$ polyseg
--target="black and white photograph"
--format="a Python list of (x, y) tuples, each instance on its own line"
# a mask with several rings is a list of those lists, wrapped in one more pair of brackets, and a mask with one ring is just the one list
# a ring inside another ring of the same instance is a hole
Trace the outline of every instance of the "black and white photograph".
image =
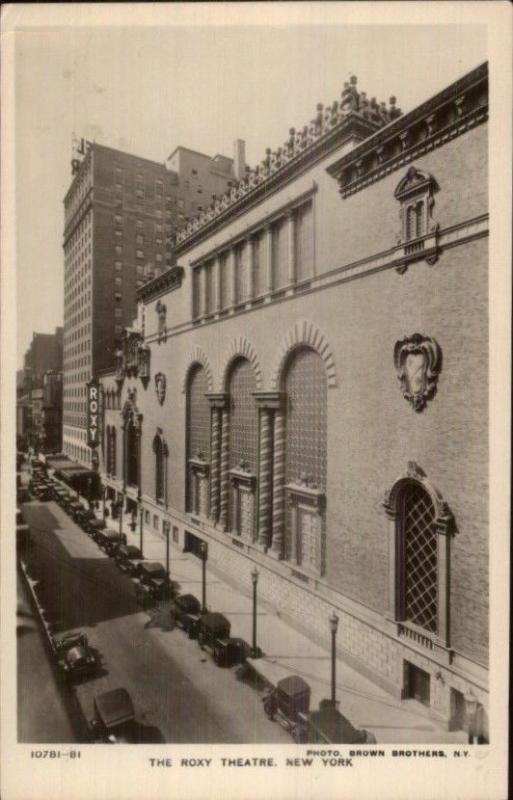
[(511, 227), (511, 8), (503, 3), (340, 3), (19, 4), (4, 7), (2, 15), (2, 723), (2, 795), (5, 800), (203, 798), (300, 800), (314, 798), (469, 798), (499, 800), (506, 797), (507, 707), (510, 320), (511, 262), (499, 239)]

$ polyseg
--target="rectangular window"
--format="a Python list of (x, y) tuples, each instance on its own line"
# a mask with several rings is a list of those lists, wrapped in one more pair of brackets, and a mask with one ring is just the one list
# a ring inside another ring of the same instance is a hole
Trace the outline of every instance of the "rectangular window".
[(155, 530), (158, 530), (159, 524), (159, 519), (157, 515), (154, 515), (153, 518), (153, 526)]
[(117, 307), (114, 310), (114, 316), (117, 318), (121, 318), (122, 316), (122, 309)]
[(313, 218), (313, 207), (311, 201), (298, 209), (295, 219), (295, 243), (296, 265), (296, 278), (298, 282), (309, 278), (313, 275), (314, 241)]
[(137, 219), (136, 222), (136, 226), (137, 230), (142, 230), (143, 228), (143, 221), (139, 219)]
[(145, 523), (148, 524), (150, 523), (150, 512), (147, 510), (145, 510)]
[(198, 317), (200, 313), (200, 289), (201, 285), (200, 268), (195, 268), (192, 275), (193, 307), (192, 314), (194, 318)]
[(116, 336), (120, 336), (122, 332), (122, 326), (118, 325), (115, 325), (114, 331)]
[(116, 261), (114, 265), (115, 269), (117, 272), (121, 272), (122, 270), (122, 262), (118, 261)]
[(163, 193), (163, 185), (162, 181), (157, 180), (155, 183), (155, 195), (158, 197), (162, 197)]
[(249, 264), (250, 254), (250, 248), (248, 243), (239, 245), (235, 249), (236, 288), (236, 303), (241, 303), (247, 301), (250, 296)]
[(288, 281), (288, 266), (287, 225), (285, 219), (281, 219), (273, 225), (272, 234), (272, 249), (273, 271), (273, 289), (279, 289), (287, 285)]
[(115, 247), (115, 251), (116, 255), (121, 255), (123, 251), (123, 249), (121, 245), (116, 245)]
[(140, 264), (139, 263), (136, 267), (137, 275), (142, 276), (144, 275), (144, 266)]
[(138, 249), (137, 251), (136, 249), (136, 257), (140, 259), (144, 258), (144, 253), (143, 251)]
[(258, 296), (264, 293), (265, 289), (265, 284), (264, 271), (262, 261), (262, 240), (262, 233), (257, 233), (253, 239), (253, 263), (252, 267), (253, 277), (253, 288), (254, 296)]
[(116, 185), (121, 186), (123, 183), (123, 172), (121, 168), (116, 168), (115, 173), (115, 179)]
[(138, 244), (142, 244), (144, 240), (144, 238), (142, 234), (137, 234), (136, 237), (136, 243)]
[(178, 528), (177, 526), (173, 526), (172, 529), (172, 540), (175, 544), (176, 543), (179, 541), (179, 533)]
[(159, 253), (157, 253), (155, 257), (156, 262), (162, 262), (162, 255)]
[(118, 276), (115, 276), (115, 285), (117, 286), (121, 286), (122, 284), (122, 278)]

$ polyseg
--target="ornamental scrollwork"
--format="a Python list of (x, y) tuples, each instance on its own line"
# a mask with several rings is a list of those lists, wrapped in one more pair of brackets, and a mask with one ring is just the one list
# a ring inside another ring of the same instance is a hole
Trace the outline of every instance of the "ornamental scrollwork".
[(412, 406), (416, 412), (422, 411), (430, 399), (436, 394), (438, 378), (442, 367), (442, 351), (435, 339), (417, 333), (396, 343), (394, 349), (394, 363), (402, 389), (403, 396)]

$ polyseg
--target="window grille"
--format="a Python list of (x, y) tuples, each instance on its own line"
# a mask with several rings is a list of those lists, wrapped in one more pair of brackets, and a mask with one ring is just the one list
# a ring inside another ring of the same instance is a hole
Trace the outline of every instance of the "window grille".
[(307, 348), (297, 350), (287, 369), (285, 380), (285, 388), (287, 400), (287, 421), (286, 451), (287, 455), (286, 482), (294, 482), (305, 472), (321, 491), (326, 491), (327, 433), (327, 384), (324, 363), (316, 352)]
[(437, 633), (437, 536), (435, 522), (435, 511), (428, 493), (419, 485), (412, 483), (405, 488), (402, 498), (401, 518), (403, 541), (403, 565), (402, 608), (404, 618), (433, 633)]
[(241, 461), (246, 462), (249, 470), (255, 474), (257, 465), (258, 423), (257, 410), (253, 394), (256, 390), (256, 381), (253, 369), (246, 359), (241, 358), (236, 361), (232, 369), (229, 386), (230, 400), (230, 468), (238, 466)]

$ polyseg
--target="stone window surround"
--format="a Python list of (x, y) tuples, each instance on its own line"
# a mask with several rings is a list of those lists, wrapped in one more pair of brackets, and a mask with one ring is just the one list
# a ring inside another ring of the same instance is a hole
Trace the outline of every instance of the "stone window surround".
[[(453, 652), (450, 646), (450, 631), (449, 618), (450, 602), (449, 591), (450, 557), (450, 541), (455, 531), (455, 525), (452, 513), (437, 488), (429, 481), (421, 468), (413, 461), (408, 463), (405, 474), (396, 480), (385, 496), (383, 507), (388, 520), (389, 584), (386, 618), (396, 624), (396, 634), (398, 638), (410, 641), (427, 650), (436, 652), (437, 656), (449, 664), (452, 662)], [(400, 533), (399, 500), (402, 490), (407, 483), (416, 483), (424, 489), (432, 501), (435, 512), (435, 525), (437, 537), (437, 605), (438, 611), (437, 634), (433, 634), (409, 621), (402, 618), (400, 595), (403, 588), (399, 585), (400, 577), (398, 558), (398, 549)]]
[[(200, 270), (199, 283), (200, 298), (197, 304), (198, 314), (194, 316), (195, 306), (193, 291), (191, 287), (191, 318), (196, 322), (220, 313), (242, 307), (249, 308), (255, 302), (270, 296), (275, 293), (280, 295), (286, 292), (291, 293), (296, 283), (296, 256), (295, 215), (299, 209), (307, 204), (312, 204), (313, 222), (313, 248), (312, 279), (315, 274), (315, 208), (314, 197), (318, 188), (316, 183), (312, 181), (312, 187), (294, 199), (260, 220), (241, 235), (232, 238), (191, 265), (192, 270)], [(253, 240), (260, 235), (262, 249), (260, 267), (265, 270), (264, 279), (265, 292), (256, 296), (251, 285), (248, 299), (240, 304), (236, 303), (236, 251), (247, 242), (251, 264), (250, 275), (253, 268)], [(272, 237), (273, 227), (283, 219), (288, 227), (288, 284), (278, 289), (273, 288), (273, 274)], [(203, 267), (210, 267), (214, 270), (212, 308), (206, 309), (206, 282)], [(224, 259), (228, 283), (228, 304), (222, 307), (220, 266)]]

